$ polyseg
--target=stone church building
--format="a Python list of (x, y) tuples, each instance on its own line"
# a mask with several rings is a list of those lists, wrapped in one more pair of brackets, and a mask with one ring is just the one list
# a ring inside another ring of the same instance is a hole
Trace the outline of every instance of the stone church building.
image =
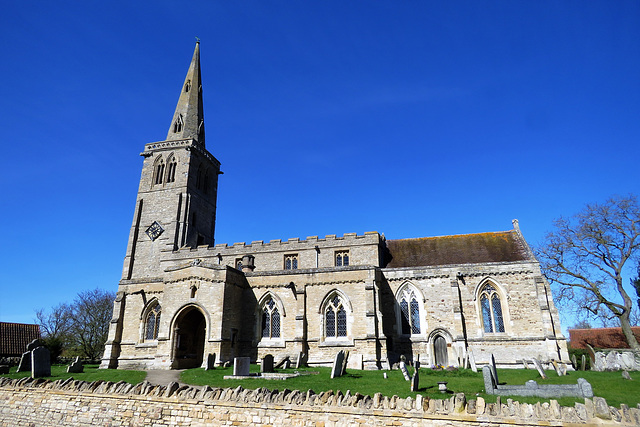
[(549, 287), (532, 252), (514, 220), (512, 230), (474, 234), (392, 240), (377, 232), (353, 233), (227, 245), (214, 243), (217, 192), (220, 162), (206, 149), (199, 51), (197, 44), (165, 141), (148, 143), (144, 146), (142, 171), (122, 274), (101, 367), (170, 369), (203, 366), (209, 353), (216, 353), (219, 363), (248, 355), (253, 361), (269, 353), (277, 359), (304, 353), (310, 366), (330, 365), (337, 351), (350, 350), (350, 360), (365, 369), (386, 368), (404, 354), (410, 359), (418, 354), (423, 365), (455, 365), (471, 350), (476, 363), (487, 363), (493, 353), (499, 366), (512, 366), (525, 357), (568, 361), (567, 349)]

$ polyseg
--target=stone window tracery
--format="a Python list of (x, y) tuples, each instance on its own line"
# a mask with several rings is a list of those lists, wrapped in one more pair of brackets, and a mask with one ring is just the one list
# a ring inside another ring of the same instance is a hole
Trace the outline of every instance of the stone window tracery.
[(279, 310), (274, 300), (270, 297), (262, 306), (262, 326), (261, 337), (267, 339), (280, 338), (280, 331), (281, 319)]
[(501, 301), (499, 296), (493, 285), (489, 284), (486, 284), (480, 293), (480, 306), (482, 317), (484, 332), (489, 333), (497, 332), (501, 333), (505, 332), (504, 322)]
[(399, 303), (400, 307), (401, 333), (406, 335), (421, 334), (420, 315), (420, 306), (414, 290), (407, 286), (401, 293)]
[(183, 129), (184, 123), (181, 113), (177, 118), (174, 124), (174, 133), (177, 133), (182, 131)]
[(349, 266), (349, 252), (348, 250), (344, 250), (342, 251), (336, 251), (335, 254), (335, 266)]
[(145, 319), (145, 340), (156, 340), (158, 337), (159, 324), (160, 322), (161, 308), (159, 304), (155, 304), (149, 311)]
[(294, 270), (298, 269), (298, 255), (296, 254), (291, 254), (289, 255), (285, 255), (284, 258), (284, 269), (287, 270)]
[(328, 338), (342, 338), (347, 337), (347, 312), (341, 297), (337, 294), (333, 294), (330, 298), (325, 308), (324, 314), (325, 320), (325, 336)]
[(161, 157), (156, 163), (155, 168), (154, 185), (162, 184), (164, 176), (165, 166), (164, 160)]
[(177, 165), (177, 162), (174, 156), (169, 160), (168, 164), (167, 177), (166, 183), (170, 183), (175, 181), (175, 177)]

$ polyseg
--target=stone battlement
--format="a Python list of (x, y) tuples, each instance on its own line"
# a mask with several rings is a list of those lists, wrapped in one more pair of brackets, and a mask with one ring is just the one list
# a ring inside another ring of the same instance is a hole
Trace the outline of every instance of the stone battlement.
[(332, 425), (339, 420), (342, 425), (405, 425), (416, 426), (428, 424), (442, 427), (460, 423), (471, 426), (506, 425), (537, 426), (561, 426), (569, 424), (610, 425), (640, 425), (640, 408), (610, 407), (603, 398), (584, 399), (584, 403), (576, 403), (574, 407), (562, 407), (556, 402), (530, 404), (515, 402), (508, 398), (506, 402), (486, 403), (482, 397), (467, 401), (463, 393), (458, 393), (445, 400), (423, 398), (422, 394), (414, 398), (386, 397), (377, 392), (374, 396), (328, 391), (317, 394), (312, 391), (254, 389), (181, 386), (175, 382), (162, 386), (155, 386), (145, 381), (136, 385), (101, 381), (85, 382), (70, 379), (53, 381), (28, 378), (18, 379), (0, 378), (0, 400), (3, 404), (0, 413), (0, 425), (56, 425), (79, 426), (102, 425), (140, 425), (148, 423), (159, 426), (215, 424), (254, 425)]

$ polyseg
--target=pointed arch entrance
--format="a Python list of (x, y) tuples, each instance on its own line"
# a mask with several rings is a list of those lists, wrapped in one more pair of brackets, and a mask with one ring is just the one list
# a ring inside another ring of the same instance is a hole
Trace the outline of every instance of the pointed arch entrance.
[(174, 324), (173, 343), (173, 362), (172, 367), (176, 369), (182, 369), (202, 366), (205, 342), (206, 322), (204, 315), (198, 308), (192, 306), (186, 308), (178, 315)]

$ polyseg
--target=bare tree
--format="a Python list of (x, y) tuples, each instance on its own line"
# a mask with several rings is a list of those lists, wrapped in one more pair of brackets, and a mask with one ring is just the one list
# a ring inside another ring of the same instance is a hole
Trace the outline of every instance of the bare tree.
[(83, 356), (91, 360), (96, 360), (101, 357), (104, 350), (104, 345), (107, 339), (109, 325), (112, 315), (113, 301), (115, 298), (115, 293), (97, 289), (88, 291), (80, 292), (74, 301), (72, 308), (71, 315), (73, 322), (72, 336), (75, 343), (81, 352)]
[(561, 218), (553, 222), (556, 230), (546, 235), (544, 244), (536, 251), (545, 274), (552, 284), (556, 284), (556, 294), (559, 304), (574, 303), (578, 309), (586, 310), (595, 317), (601, 316), (617, 318), (630, 348), (640, 349), (640, 345), (631, 330), (630, 317), (633, 307), (633, 301), (625, 289), (623, 276), (627, 262), (638, 258), (640, 254), (640, 208), (636, 196), (614, 197), (601, 204), (587, 205), (582, 211), (570, 218)]
[(71, 304), (64, 303), (52, 308), (50, 312), (46, 312), (42, 309), (36, 311), (36, 320), (42, 329), (45, 343), (51, 352), (53, 361), (64, 351), (68, 354), (75, 354), (91, 360), (96, 360), (102, 355), (107, 338), (109, 325), (112, 315), (113, 301), (115, 297), (115, 293), (97, 289), (80, 292)]

